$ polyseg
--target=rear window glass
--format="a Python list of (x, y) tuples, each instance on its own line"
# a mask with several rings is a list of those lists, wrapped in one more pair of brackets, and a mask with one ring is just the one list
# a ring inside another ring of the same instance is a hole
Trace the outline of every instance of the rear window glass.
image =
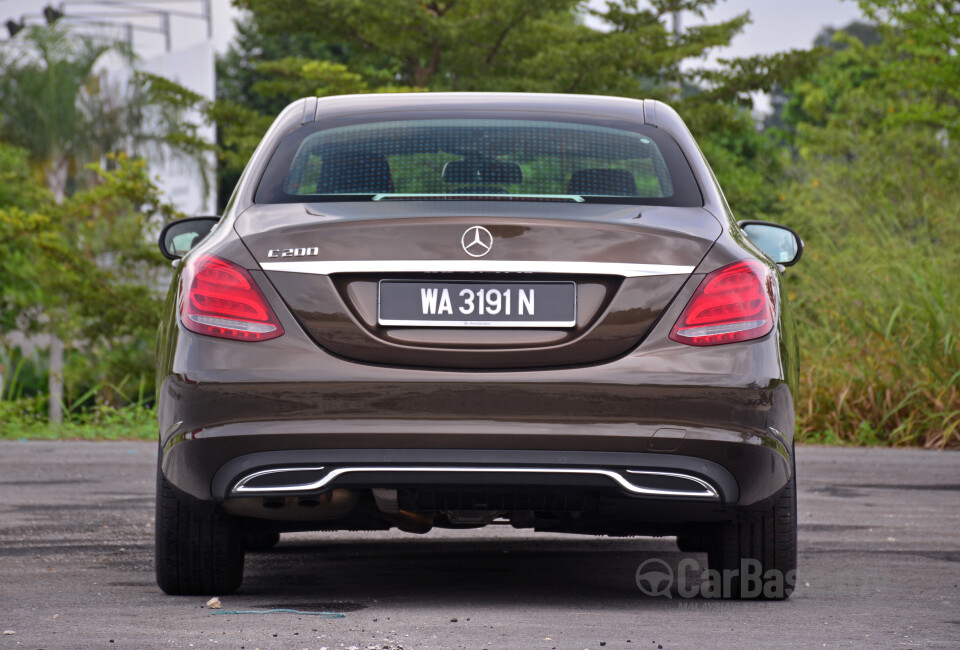
[(308, 202), (334, 200), (541, 200), (699, 206), (702, 201), (691, 171), (675, 142), (657, 129), (641, 125), (615, 126), (577, 121), (466, 117), (442, 119), (389, 119), (337, 126), (307, 125), (286, 136), (271, 159), (256, 196), (256, 203)]

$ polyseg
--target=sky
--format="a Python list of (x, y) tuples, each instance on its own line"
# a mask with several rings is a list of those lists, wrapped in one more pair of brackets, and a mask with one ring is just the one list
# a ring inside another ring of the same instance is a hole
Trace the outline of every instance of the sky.
[[(711, 59), (774, 53), (785, 50), (809, 47), (823, 26), (842, 27), (862, 16), (856, 3), (849, 0), (728, 0), (720, 3), (707, 13), (708, 22), (715, 23), (749, 11), (752, 21), (734, 40), (730, 47), (718, 52)], [(689, 14), (682, 20), (685, 27), (704, 22)]]

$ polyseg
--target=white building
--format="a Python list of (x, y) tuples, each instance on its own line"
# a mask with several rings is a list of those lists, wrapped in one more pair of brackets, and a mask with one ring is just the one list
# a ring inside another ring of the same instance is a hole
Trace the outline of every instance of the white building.
[[(15, 26), (43, 24), (53, 19), (85, 32), (127, 42), (139, 60), (139, 68), (166, 77), (210, 100), (215, 98), (215, 55), (227, 48), (235, 33), (234, 20), (239, 12), (226, 0), (0, 0), (0, 21), (7, 25), (0, 35), (0, 41), (10, 38), (10, 22)], [(204, 187), (195, 163), (172, 156), (151, 156), (151, 171), (162, 191), (178, 209), (189, 215), (207, 215), (216, 213), (215, 173), (211, 172), (209, 186)], [(102, 71), (109, 76), (124, 75), (125, 64), (118, 58), (104, 57)], [(215, 126), (204, 124), (199, 134), (212, 142), (215, 137)], [(200, 115), (191, 118), (199, 124)]]

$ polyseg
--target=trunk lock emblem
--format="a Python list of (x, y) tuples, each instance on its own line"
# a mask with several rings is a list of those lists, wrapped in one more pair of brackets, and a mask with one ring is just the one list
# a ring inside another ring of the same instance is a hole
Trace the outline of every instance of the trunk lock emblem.
[(492, 249), (493, 241), (492, 234), (485, 228), (481, 226), (474, 226), (467, 229), (464, 233), (461, 239), (461, 243), (464, 250), (467, 254), (473, 257), (481, 257), (485, 255)]

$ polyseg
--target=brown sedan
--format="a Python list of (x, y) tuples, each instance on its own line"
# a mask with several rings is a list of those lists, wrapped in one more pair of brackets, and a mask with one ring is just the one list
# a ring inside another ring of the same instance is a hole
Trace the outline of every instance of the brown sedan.
[(781, 287), (781, 272), (799, 258), (803, 245), (794, 232), (772, 223), (736, 222), (706, 161), (677, 113), (661, 102), (571, 95), (456, 93), (374, 95), (300, 99), (281, 112), (252, 157), (222, 217), (177, 220), (161, 232), (160, 249), (177, 264), (160, 331), (158, 358), (160, 441), (157, 499), (156, 575), (161, 589), (172, 594), (228, 593), (241, 585), (245, 550), (272, 546), (284, 531), (466, 528), (505, 522), (517, 528), (596, 535), (675, 535), (682, 550), (707, 552), (710, 577), (723, 597), (785, 598), (795, 583), (796, 535), (793, 404), (798, 375), (797, 339)]

